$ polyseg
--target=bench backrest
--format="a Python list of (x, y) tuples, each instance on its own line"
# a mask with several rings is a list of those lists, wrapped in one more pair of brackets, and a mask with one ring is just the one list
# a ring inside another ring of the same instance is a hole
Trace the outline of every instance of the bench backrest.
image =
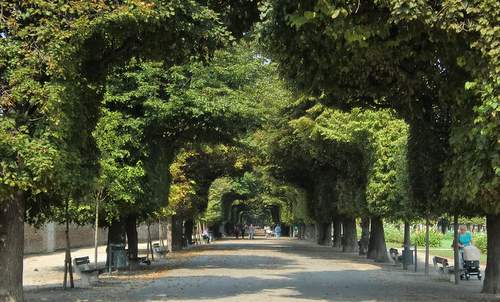
[(81, 265), (88, 264), (90, 263), (89, 258), (87, 255), (86, 257), (82, 257), (74, 258), (74, 261), (76, 265)]
[(448, 260), (446, 258), (438, 257), (434, 257), (434, 262), (437, 263), (438, 263), (444, 266), (448, 266)]

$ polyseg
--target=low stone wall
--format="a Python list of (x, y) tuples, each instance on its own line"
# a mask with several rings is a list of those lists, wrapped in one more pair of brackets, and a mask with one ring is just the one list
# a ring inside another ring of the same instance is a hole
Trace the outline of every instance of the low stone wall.
[[(65, 236), (65, 224), (48, 223), (38, 229), (25, 223), (24, 239), (25, 243), (24, 250), (24, 254), (43, 253), (48, 253), (65, 248), (66, 243)], [(92, 225), (81, 226), (70, 224), (69, 233), (71, 245), (72, 248), (81, 247), (89, 247), (94, 245), (94, 229)], [(146, 242), (148, 237), (146, 225), (140, 225), (138, 228), (138, 236), (139, 242)], [(107, 243), (107, 228), (99, 229), (98, 237), (100, 246)], [(159, 236), (159, 228), (158, 224), (152, 224), (150, 229), (152, 240), (158, 240)]]

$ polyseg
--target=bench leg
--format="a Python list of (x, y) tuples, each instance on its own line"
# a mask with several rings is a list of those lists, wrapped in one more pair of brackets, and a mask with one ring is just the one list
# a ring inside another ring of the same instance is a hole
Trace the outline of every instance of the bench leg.
[(88, 288), (97, 283), (98, 283), (98, 272), (95, 272), (91, 273), (84, 273), (80, 274), (81, 280), (80, 285), (81, 283), (81, 287), (86, 288)]
[(80, 275), (81, 279), (81, 287), (86, 288), (90, 287), (91, 285), (90, 275), (88, 274), (82, 274)]
[(449, 281), (452, 283), (456, 282), (455, 281), (455, 275), (453, 274), (448, 274), (449, 276)]

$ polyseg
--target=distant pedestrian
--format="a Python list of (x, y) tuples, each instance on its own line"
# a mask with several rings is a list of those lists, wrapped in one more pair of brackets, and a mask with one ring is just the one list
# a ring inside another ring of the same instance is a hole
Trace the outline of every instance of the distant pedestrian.
[(269, 226), (265, 226), (264, 229), (265, 233), (265, 237), (266, 239), (270, 239), (272, 235), (271, 227)]
[(250, 240), (254, 239), (255, 232), (255, 228), (254, 228), (253, 224), (250, 224), (248, 231), (249, 233), (249, 239), (252, 239)]
[(205, 242), (205, 243), (209, 244), (210, 242), (210, 238), (208, 230), (205, 228), (202, 233), (202, 237)]
[(241, 233), (242, 239), (246, 239), (245, 238), (246, 225), (242, 225), (241, 228)]
[(281, 233), (281, 228), (279, 224), (277, 226), (276, 224), (275, 231), (275, 235), (276, 239), (280, 239)]
[(235, 225), (234, 230), (234, 232), (236, 239), (239, 239), (240, 231), (240, 229), (238, 225)]

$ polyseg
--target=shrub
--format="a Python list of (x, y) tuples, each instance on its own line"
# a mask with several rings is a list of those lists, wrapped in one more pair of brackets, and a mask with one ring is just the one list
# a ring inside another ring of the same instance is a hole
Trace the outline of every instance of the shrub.
[(394, 226), (390, 224), (385, 224), (384, 227), (385, 241), (388, 242), (394, 243), (403, 244), (404, 239), (404, 235), (403, 230), (399, 229), (398, 229)]
[[(434, 231), (435, 230), (430, 230), (429, 235), (429, 246), (432, 247), (439, 247), (441, 246), (441, 242), (443, 238), (444, 237), (442, 233)], [(417, 246), (425, 246), (425, 232), (421, 232), (417, 234), (412, 234), (411, 239), (413, 246), (416, 242)]]
[(451, 231), (447, 232), (445, 235), (444, 233), (443, 240), (452, 241), (453, 241), (454, 233), (453, 231)]
[(476, 233), (474, 236), (474, 243), (477, 248), (483, 253), (486, 254), (487, 252), (487, 235), (484, 233)]

